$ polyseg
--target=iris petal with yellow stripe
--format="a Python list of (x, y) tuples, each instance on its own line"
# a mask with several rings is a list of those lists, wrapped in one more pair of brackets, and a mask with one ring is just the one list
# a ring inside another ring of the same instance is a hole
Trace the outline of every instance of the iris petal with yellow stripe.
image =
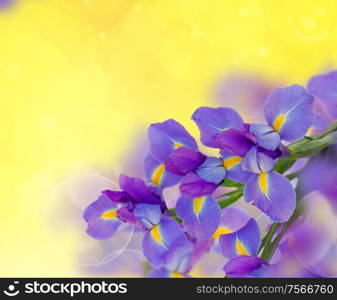
[(176, 206), (176, 210), (177, 216), (183, 220), (183, 225), (184, 227), (190, 235), (196, 238), (200, 241), (201, 240), (211, 239), (219, 225), (220, 215), (220, 208), (215, 199), (210, 196), (205, 196), (192, 199), (192, 198), (185, 197), (181, 196), (178, 200)]
[(296, 197), (294, 189), (288, 179), (284, 176), (274, 171), (269, 172), (264, 172), (254, 175), (245, 186), (244, 191), (244, 197), (247, 202), (251, 202), (267, 215), (268, 215), (272, 222), (286, 222), (291, 217), (296, 205)]
[(112, 202), (110, 198), (103, 193), (99, 198), (88, 206), (85, 210), (83, 216), (88, 225), (87, 229), (87, 233), (92, 237), (99, 240), (107, 239), (112, 237), (115, 233), (121, 223), (118, 217), (117, 207), (116, 203)]
[(261, 240), (259, 228), (257, 223), (252, 217), (242, 228), (235, 232), (227, 234), (221, 235), (219, 240), (221, 249), (223, 254), (226, 258), (231, 258), (240, 255), (256, 255), (261, 244)]
[(249, 179), (251, 175), (251, 174), (242, 168), (243, 157), (238, 156), (236, 155), (230, 154), (222, 150), (220, 153), (223, 159), (223, 160), (222, 164), (227, 173), (227, 178), (228, 178), (236, 182), (242, 183), (246, 183)]
[(268, 97), (265, 103), (264, 110), (264, 114), (268, 124), (271, 127), (280, 135), (281, 139), (290, 142), (302, 138), (306, 133), (313, 121), (313, 97), (307, 92), (305, 88), (299, 85), (294, 85), (274, 90)]
[(176, 175), (169, 172), (165, 169), (165, 164), (154, 158), (154, 156), (150, 154), (148, 154), (145, 159), (144, 164), (144, 171), (146, 176), (148, 180), (154, 184), (156, 186), (161, 187), (163, 188), (172, 186), (176, 184), (180, 181), (181, 177)]
[(172, 256), (176, 246), (177, 245), (181, 246), (189, 242), (181, 227), (173, 218), (163, 217), (158, 224), (155, 225), (145, 234), (142, 245), (144, 255), (149, 261), (152, 266), (155, 267), (161, 266), (167, 263), (167, 259)]

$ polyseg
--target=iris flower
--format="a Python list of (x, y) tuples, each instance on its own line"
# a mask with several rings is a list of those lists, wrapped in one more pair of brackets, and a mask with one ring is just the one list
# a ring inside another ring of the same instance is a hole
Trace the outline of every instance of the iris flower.
[[(287, 155), (281, 141), (290, 142), (303, 137), (311, 126), (313, 119), (312, 109), (313, 105), (313, 97), (307, 93), (305, 89), (297, 84), (287, 87), (277, 89), (270, 94), (265, 102), (264, 113), (267, 124), (245, 124), (239, 114), (229, 108), (214, 108), (204, 107), (197, 109), (192, 118), (199, 127), (202, 143), (209, 147), (220, 148), (222, 155), (232, 155), (232, 159), (239, 163), (236, 170), (237, 178), (231, 176), (236, 181), (245, 183), (244, 197), (247, 202), (251, 202), (270, 217), (273, 222), (284, 222), (288, 220), (294, 211), (296, 202), (294, 189), (287, 178), (273, 171), (276, 160)], [(227, 172), (230, 179), (231, 174)]]
[(89, 235), (96, 239), (107, 239), (112, 237), (116, 231), (121, 221), (136, 225), (139, 225), (133, 213), (134, 208), (139, 204), (143, 203), (157, 205), (164, 211), (166, 210), (166, 205), (161, 199), (161, 197), (153, 191), (140, 179), (129, 177), (125, 175), (121, 175), (119, 179), (119, 184), (122, 190), (118, 191), (105, 190), (99, 198), (88, 206), (84, 212), (83, 216), (88, 225), (87, 232)]
[(257, 256), (259, 248), (261, 244), (261, 238), (259, 228), (257, 222), (251, 217), (244, 226), (235, 232), (224, 234), (220, 236), (220, 245), (223, 255), (230, 260), (225, 264), (224, 269), (227, 276), (232, 277), (265, 277), (271, 270), (268, 263), (261, 258)]

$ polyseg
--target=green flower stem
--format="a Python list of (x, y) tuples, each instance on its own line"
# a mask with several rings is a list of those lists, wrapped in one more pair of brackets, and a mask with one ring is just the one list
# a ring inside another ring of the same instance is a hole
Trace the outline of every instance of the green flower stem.
[(273, 223), (273, 224), (269, 230), (268, 232), (263, 239), (260, 247), (258, 252), (262, 252), (261, 251), (265, 246), (265, 245), (269, 244), (274, 234), (281, 224), (279, 223)]
[[(282, 224), (282, 228), (283, 229), (281, 231), (271, 243), (272, 237), (278, 226), (276, 228), (272, 234), (268, 237), (268, 241), (265, 246), (261, 255), (261, 256), (264, 260), (269, 261), (272, 257), (277, 248), (278, 245), (284, 235), (291, 226), (298, 218), (301, 214), (301, 210), (298, 204), (292, 216), (287, 222)], [(278, 225), (281, 225), (280, 223), (274, 223), (272, 227), (277, 224)]]
[(330, 145), (336, 140), (337, 122), (334, 122), (322, 133), (311, 136), (310, 138), (306, 137), (298, 141), (293, 143), (288, 146), (288, 150), (290, 151), (290, 157), (297, 159), (303, 157), (309, 157), (314, 155), (320, 152), (326, 148)]

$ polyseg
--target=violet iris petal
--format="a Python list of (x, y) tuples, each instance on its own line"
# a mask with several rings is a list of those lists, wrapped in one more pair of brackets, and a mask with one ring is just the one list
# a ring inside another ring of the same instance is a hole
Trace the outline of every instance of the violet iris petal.
[(241, 131), (233, 129), (228, 129), (230, 130), (223, 131), (215, 135), (215, 139), (219, 148), (231, 154), (237, 155), (243, 157), (251, 148), (255, 143), (250, 139), (249, 139), (243, 131)]
[(213, 249), (222, 256), (222, 250), (219, 244), (219, 240), (222, 235), (234, 232), (240, 229), (245, 225), (247, 224), (247, 223), (250, 218), (244, 211), (239, 208), (231, 206), (229, 206), (221, 211), (220, 220), (219, 225), (217, 229), (214, 233), (212, 237), (214, 241), (214, 245)]
[(301, 138), (304, 136), (311, 125), (313, 120), (313, 97), (307, 93), (303, 87), (299, 85), (293, 85), (288, 87), (276, 89), (269, 95), (265, 103), (264, 110), (265, 117), (269, 125), (277, 132), (278, 132), (282, 140), (293, 141)]
[(191, 198), (198, 197), (211, 194), (215, 191), (218, 186), (219, 185), (204, 180), (196, 174), (192, 172), (188, 174), (181, 180), (180, 189), (180, 191), (183, 196), (189, 197)]
[(106, 195), (101, 195), (98, 199), (89, 205), (85, 210), (83, 214), (83, 217), (88, 224), (87, 233), (92, 237), (99, 240), (106, 239), (112, 237), (118, 228), (121, 222), (117, 217), (117, 207), (116, 203), (112, 202)]
[(243, 169), (252, 173), (258, 174), (262, 172), (268, 172), (272, 170), (275, 164), (275, 160), (261, 151), (256, 147), (252, 147), (250, 151), (246, 154), (242, 162), (242, 167)]
[(117, 203), (125, 203), (132, 202), (132, 200), (131, 196), (127, 193), (123, 191), (115, 191), (109, 190), (106, 190), (102, 191), (102, 194), (106, 195), (112, 202)]
[(328, 127), (331, 122), (332, 121), (328, 120), (325, 116), (322, 116), (314, 112), (314, 116), (312, 124), (306, 133), (306, 136), (309, 136), (321, 133)]
[(316, 99), (322, 103), (324, 108), (324, 112), (332, 119), (337, 119), (337, 71), (333, 71), (328, 73), (319, 75), (312, 77), (308, 83), (308, 90)]
[(146, 186), (143, 180), (136, 178), (131, 177), (121, 174), (119, 178), (119, 184), (122, 190), (126, 192), (131, 196), (135, 203), (140, 203), (157, 204), (163, 206), (163, 203), (158, 195), (153, 192), (150, 188)]
[(268, 156), (275, 160), (275, 159), (280, 158), (280, 159), (288, 156), (289, 155), (289, 151), (286, 147), (281, 144), (280, 145), (277, 149), (273, 151), (274, 150), (268, 150), (264, 148), (257, 146), (257, 151), (263, 153)]
[(149, 277), (164, 278), (176, 278), (189, 277), (187, 274), (190, 270), (192, 266), (191, 261), (193, 249), (192, 243), (188, 240), (178, 239), (178, 243), (173, 243), (171, 246), (171, 252), (167, 256), (167, 264), (163, 267), (155, 269), (150, 272)]
[(258, 175), (253, 175), (245, 186), (244, 191), (244, 197), (247, 202), (251, 202), (267, 215), (268, 215), (272, 222), (286, 222), (290, 218), (294, 211), (296, 204), (296, 197), (295, 192), (289, 180), (285, 177), (273, 171), (266, 173), (262, 173)]
[(250, 256), (253, 255), (257, 255), (257, 253), (261, 243), (260, 231), (257, 223), (252, 217), (242, 228), (235, 232), (221, 235), (219, 241), (222, 252), (225, 257), (230, 258), (240, 255), (246, 255)]
[(176, 206), (176, 210), (177, 216), (183, 220), (183, 225), (187, 232), (197, 239), (199, 241), (203, 241), (209, 239), (213, 234), (218, 227), (219, 223), (220, 215), (220, 208), (218, 204), (215, 199), (210, 196), (205, 196), (192, 199), (192, 198), (185, 197), (181, 196), (178, 200)]
[(150, 181), (156, 186), (163, 187), (161, 188), (169, 187), (175, 185), (180, 181), (181, 177), (167, 171), (166, 167), (165, 169), (165, 164), (154, 158), (154, 156), (150, 154), (148, 154), (145, 159), (144, 164), (144, 171), (147, 178)]
[(223, 165), (223, 161), (221, 158), (213, 157), (207, 157), (205, 161), (201, 164), (195, 172), (199, 177), (208, 182), (215, 183), (213, 184), (218, 184), (222, 182), (226, 176), (227, 172)]
[(167, 264), (171, 258), (174, 244), (180, 244), (179, 240), (185, 241), (187, 238), (183, 232), (179, 224), (173, 219), (164, 217), (160, 221), (158, 225), (156, 225), (149, 231), (145, 234), (142, 245), (144, 256), (149, 260), (150, 264), (154, 267), (158, 267)]
[(150, 146), (151, 153), (155, 158), (161, 162), (166, 162), (169, 158), (170, 153), (175, 149), (176, 149), (182, 146), (198, 152), (198, 147), (195, 140), (186, 130), (181, 124), (172, 119), (170, 119), (164, 122), (152, 124), (148, 131), (148, 135)]
[(206, 158), (207, 157), (198, 151), (191, 150), (185, 147), (180, 147), (177, 149), (173, 150), (169, 156), (169, 159), (167, 163), (166, 162), (166, 167), (168, 171), (178, 175), (185, 175), (190, 172), (194, 171), (196, 169), (205, 161)]
[(217, 108), (205, 107), (199, 107), (194, 113), (192, 117), (195, 122), (199, 128), (201, 136), (200, 139), (203, 144), (209, 147), (218, 148), (218, 144), (215, 140), (215, 135), (220, 132), (228, 129), (232, 129), (243, 130), (243, 121), (239, 114), (234, 110), (230, 108), (224, 107)]
[(243, 161), (242, 157), (231, 154), (226, 153), (225, 151), (221, 150), (220, 153), (222, 155), (223, 161), (222, 163), (225, 168), (227, 172), (227, 177), (232, 180), (243, 184), (247, 182), (251, 176), (252, 174), (248, 172), (242, 168), (242, 161)]
[(280, 135), (271, 127), (267, 125), (261, 124), (251, 124), (250, 127), (250, 133), (253, 134), (256, 139), (257, 143), (259, 146), (269, 150), (276, 150), (280, 144), (281, 140)]
[(138, 227), (140, 227), (141, 224), (140, 224), (139, 220), (135, 218), (132, 211), (129, 207), (125, 206), (120, 208), (117, 210), (117, 215), (120, 220), (127, 223), (134, 225)]
[(159, 223), (162, 216), (162, 213), (159, 205), (145, 204), (138, 204), (133, 211), (134, 216), (135, 216), (146, 229), (151, 229), (151, 228)]
[[(247, 256), (243, 255), (239, 256), (233, 258), (226, 263), (224, 267), (224, 270), (227, 276), (236, 278), (253, 277), (267, 277), (262, 273), (268, 274), (267, 269), (268, 263), (261, 258), (256, 256)], [(265, 272), (261, 272), (261, 269), (267, 270)], [(256, 276), (258, 274), (261, 276)]]
[(169, 278), (171, 274), (171, 273), (168, 269), (164, 267), (160, 267), (160, 268), (153, 269), (149, 272), (148, 277), (151, 278)]
[(229, 206), (221, 211), (220, 221), (219, 226), (217, 230), (219, 230), (216, 236), (213, 236), (214, 239), (218, 239), (223, 234), (231, 233), (236, 231), (240, 229), (245, 225), (246, 225), (249, 219), (250, 219), (247, 213), (243, 210), (237, 207)]

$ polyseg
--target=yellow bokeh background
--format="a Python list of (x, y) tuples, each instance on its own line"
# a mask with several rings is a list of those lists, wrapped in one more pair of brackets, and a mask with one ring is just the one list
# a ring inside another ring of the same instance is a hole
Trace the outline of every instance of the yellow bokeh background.
[[(145, 131), (150, 123), (175, 118), (196, 134), (197, 130), (189, 117), (198, 106), (212, 103), (210, 90), (217, 79), (225, 73), (235, 71), (256, 72), (267, 78), (288, 83), (305, 84), (311, 75), (335, 67), (337, 60), (337, 25), (336, 20), (337, 2), (333, 0), (276, 1), (268, 0), (27, 0), (17, 2), (12, 8), (0, 12), (0, 245), (0, 276), (81, 276), (76, 266), (77, 252), (81, 240), (75, 227), (51, 228), (50, 195), (61, 182), (74, 171), (83, 169), (111, 170), (118, 166), (138, 134)], [(52, 201), (66, 201), (61, 198)]]

